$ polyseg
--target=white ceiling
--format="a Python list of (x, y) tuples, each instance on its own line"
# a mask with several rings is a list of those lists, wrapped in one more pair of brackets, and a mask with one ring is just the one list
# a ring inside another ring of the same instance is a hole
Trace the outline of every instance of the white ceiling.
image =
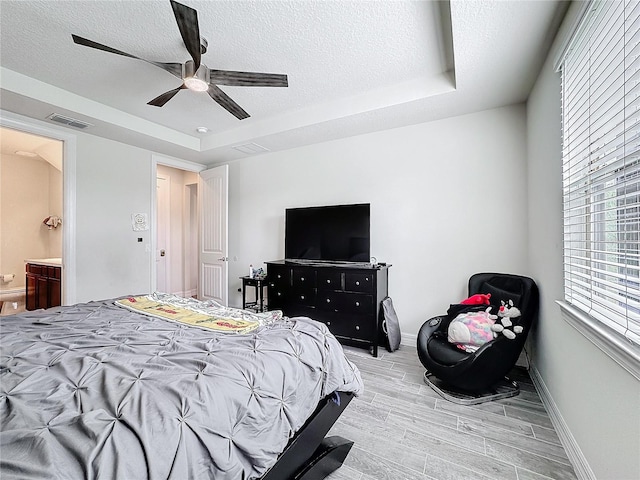
[[(148, 60), (182, 63), (190, 58), (183, 44), (168, 0), (126, 0), (24, 1), (0, 0), (0, 108), (43, 120), (54, 111), (95, 125), (83, 131), (207, 165), (247, 156), (232, 147), (253, 142), (272, 151), (432, 120), (525, 101), (567, 4), (549, 0), (452, 1), (242, 0), (214, 1), (182, 0), (198, 12), (200, 34), (208, 40), (209, 48), (201, 61), (211, 68), (288, 74), (289, 88), (249, 87), (220, 87), (252, 116), (240, 121), (216, 104), (207, 94), (182, 90), (162, 108), (146, 105), (149, 100), (180, 85), (179, 79), (152, 64), (73, 44), (72, 33)], [(210, 130), (206, 135), (195, 132), (202, 125)]]

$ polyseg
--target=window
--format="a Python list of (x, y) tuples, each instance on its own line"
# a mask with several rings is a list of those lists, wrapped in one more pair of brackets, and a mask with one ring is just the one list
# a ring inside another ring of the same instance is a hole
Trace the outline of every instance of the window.
[(565, 301), (635, 342), (640, 343), (640, 1), (592, 1), (567, 49), (560, 65), (562, 85), (563, 181), (564, 215), (564, 269)]

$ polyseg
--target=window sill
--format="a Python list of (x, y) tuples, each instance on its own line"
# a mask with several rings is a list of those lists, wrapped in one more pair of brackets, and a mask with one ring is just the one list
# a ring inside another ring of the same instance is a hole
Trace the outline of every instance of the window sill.
[(640, 380), (640, 347), (605, 325), (575, 307), (564, 301), (555, 301), (560, 307), (563, 319), (597, 347), (616, 362), (624, 368), (637, 379)]

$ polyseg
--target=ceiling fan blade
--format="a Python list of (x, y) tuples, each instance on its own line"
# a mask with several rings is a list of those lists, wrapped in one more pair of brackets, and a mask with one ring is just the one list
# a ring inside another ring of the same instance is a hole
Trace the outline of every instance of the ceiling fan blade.
[(177, 77), (177, 78), (182, 79), (182, 65), (178, 63), (166, 63), (150, 61), (104, 45), (82, 37), (72, 34), (72, 38), (75, 44), (84, 46), (127, 57), (147, 62), (165, 70)]
[(72, 38), (75, 44), (89, 47), (124, 56), (136, 59), (140, 59), (140, 58), (122, 51), (112, 48), (90, 40), (79, 36), (72, 33)]
[(194, 68), (196, 72), (200, 65), (201, 59), (201, 46), (197, 11), (189, 7), (179, 3), (174, 0), (171, 0), (171, 5), (184, 43), (194, 62)]
[(255, 86), (278, 87), (288, 87), (288, 80), (287, 75), (283, 74), (260, 73), (254, 72), (246, 72), (219, 70), (210, 69), (210, 79), (213, 83), (221, 85), (238, 86)]
[(167, 102), (171, 99), (181, 90), (186, 88), (184, 84), (179, 87), (175, 89), (166, 92), (160, 95), (147, 103), (150, 105), (160, 107), (164, 106)]
[(211, 97), (216, 102), (237, 118), (242, 120), (247, 118), (251, 116), (245, 111), (236, 103), (224, 92), (214, 84), (210, 84), (208, 89), (208, 93)]

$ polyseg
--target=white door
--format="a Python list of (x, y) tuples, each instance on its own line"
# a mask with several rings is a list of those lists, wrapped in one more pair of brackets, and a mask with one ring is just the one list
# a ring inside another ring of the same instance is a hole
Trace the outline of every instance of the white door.
[(207, 300), (212, 299), (226, 306), (228, 301), (228, 247), (227, 243), (228, 217), (228, 165), (217, 167), (199, 173), (198, 198), (200, 217), (198, 300)]
[(170, 235), (170, 177), (159, 174), (157, 176), (157, 228), (156, 273), (157, 285), (156, 290), (165, 293), (170, 293), (169, 274), (169, 264), (168, 260)]

